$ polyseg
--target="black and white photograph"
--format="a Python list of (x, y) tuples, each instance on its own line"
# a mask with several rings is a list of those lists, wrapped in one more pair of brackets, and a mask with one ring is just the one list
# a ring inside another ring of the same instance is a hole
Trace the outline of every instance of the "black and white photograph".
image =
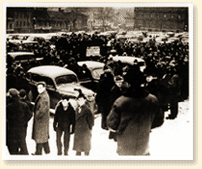
[(3, 76), (2, 139), (2, 160), (9, 160), (194, 160), (194, 119), (193, 98), (193, 62), (194, 58), (193, 51), (193, 3), (50, 3), (9, 3), (3, 2), (3, 51), (2, 56)]

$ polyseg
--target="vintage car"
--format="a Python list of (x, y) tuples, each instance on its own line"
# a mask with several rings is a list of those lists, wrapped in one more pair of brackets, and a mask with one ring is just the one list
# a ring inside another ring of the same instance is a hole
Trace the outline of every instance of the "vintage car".
[(8, 52), (6, 58), (8, 63), (8, 61), (16, 62), (14, 63), (18, 64), (21, 63), (22, 67), (24, 64), (30, 63), (36, 60), (38, 61), (44, 59), (40, 57), (41, 58), (34, 56), (36, 55), (32, 52)]
[(17, 64), (21, 64), (22, 67), (25, 67), (32, 62), (39, 61), (43, 59), (42, 57), (36, 57), (33, 52), (8, 52), (6, 56), (7, 64), (9, 63), (13, 63), (13, 62)]
[(123, 63), (127, 65), (127, 64), (132, 65), (136, 64), (134, 62), (136, 59), (140, 67), (140, 71), (143, 72), (144, 72), (144, 71), (146, 68), (146, 61), (145, 63), (144, 59), (132, 56), (116, 56), (112, 57), (112, 60), (115, 62), (121, 61), (119, 62)]
[[(84, 73), (84, 76), (79, 77), (80, 84), (94, 91), (95, 92), (97, 91), (97, 87), (100, 79), (101, 74), (105, 73), (104, 72), (103, 67), (104, 69), (104, 63), (99, 62), (95, 61), (80, 61), (79, 60), (78, 65), (84, 68), (84, 65), (86, 65), (87, 71), (91, 72), (90, 73), (86, 73), (86, 77)], [(84, 69), (83, 71), (85, 71)]]
[(53, 114), (56, 104), (61, 100), (62, 96), (66, 95), (72, 100), (74, 100), (78, 95), (79, 94), (78, 89), (81, 89), (84, 94), (90, 102), (93, 102), (94, 100), (95, 93), (91, 90), (84, 87), (84, 86), (80, 85), (77, 75), (72, 71), (68, 69), (62, 67), (56, 66), (51, 66), (47, 65), (45, 66), (40, 66), (34, 67), (28, 70), (26, 79), (29, 83), (31, 89), (29, 93), (28, 92), (28, 97), (31, 102), (34, 102), (38, 94), (36, 87), (36, 86), (39, 81), (43, 81), (46, 82), (46, 88), (50, 97), (50, 110)]

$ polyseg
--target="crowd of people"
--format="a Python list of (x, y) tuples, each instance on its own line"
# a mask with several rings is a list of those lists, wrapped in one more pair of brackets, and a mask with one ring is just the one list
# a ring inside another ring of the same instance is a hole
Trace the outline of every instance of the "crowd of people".
[[(172, 114), (166, 119), (175, 119), (178, 114), (178, 102), (188, 98), (189, 94), (189, 44), (184, 44), (179, 40), (172, 43), (163, 43), (157, 44), (154, 37), (149, 42), (143, 43), (134, 43), (117, 39), (113, 36), (81, 35), (72, 34), (72, 36), (62, 37), (56, 40), (54, 49), (49, 42), (42, 42), (28, 49), (34, 53), (36, 57), (42, 57), (43, 59), (39, 61), (35, 61), (24, 66), (20, 64), (16, 64), (11, 60), (7, 60), (7, 91), (9, 91), (11, 96), (17, 96), (18, 91), (13, 95), (10, 89), (29, 91), (25, 78), (27, 70), (32, 67), (40, 65), (57, 65), (68, 68), (79, 74), (82, 69), (78, 66), (77, 61), (86, 60), (93, 60), (105, 63), (104, 72), (101, 76), (98, 86), (96, 98), (96, 102), (98, 106), (98, 113), (102, 113), (102, 129), (110, 130), (109, 139), (114, 139), (118, 143), (117, 152), (120, 155), (149, 155), (148, 146), (150, 130), (163, 124), (164, 118), (164, 112), (170, 108)], [(89, 155), (90, 148), (91, 132), (94, 122), (91, 112), (86, 104), (85, 96), (81, 93), (78, 99), (78, 109), (74, 110), (68, 102), (68, 98), (64, 98), (56, 109), (53, 127), (57, 134), (57, 139), (58, 155), (62, 155), (61, 140), (62, 133), (64, 130), (64, 155), (68, 155), (69, 141), (70, 134), (75, 133), (75, 140), (74, 148), (76, 155), (80, 155), (83, 151), (85, 155)], [(45, 152), (49, 154), (50, 150), (48, 143), (49, 134), (42, 135), (46, 139), (41, 142), (42, 134), (37, 139), (36, 134), (40, 133), (41, 128), (48, 129), (48, 125), (43, 126), (33, 131), (36, 144), (36, 150), (35, 155), (40, 155), (43, 147)], [(132, 65), (127, 65), (120, 62), (115, 62), (110, 58), (115, 55), (124, 56), (134, 56), (144, 59), (146, 63), (146, 69), (142, 72), (137, 61)], [(45, 113), (37, 110), (37, 103), (33, 109), (27, 112), (28, 115), (32, 111), (34, 112), (34, 122), (40, 119), (42, 114), (46, 114), (46, 123), (49, 119), (48, 112), (48, 107)], [(100, 46), (100, 55), (96, 56), (86, 56), (86, 50), (87, 46)], [(65, 111), (69, 110), (72, 115), (68, 125), (63, 123)], [(8, 42), (7, 51), (14, 51)], [(14, 114), (14, 110), (7, 109), (7, 114)], [(7, 107), (16, 103), (12, 101), (7, 103)], [(13, 131), (9, 124), (8, 132)], [(17, 149), (21, 150), (18, 144), (16, 143)], [(24, 135), (18, 140), (24, 140)], [(87, 141), (81, 142), (81, 137)], [(30, 118), (26, 118), (26, 125)], [(9, 147), (17, 155), (15, 146), (15, 151)], [(42, 87), (46, 86), (42, 82)], [(13, 117), (9, 115), (11, 121)], [(49, 103), (43, 103), (48, 106)], [(7, 139), (12, 142), (13, 139)], [(42, 99), (42, 95), (38, 98)], [(8, 117), (8, 125), (10, 121)], [(70, 124), (72, 127), (70, 131)], [(41, 131), (43, 133), (47, 131)]]

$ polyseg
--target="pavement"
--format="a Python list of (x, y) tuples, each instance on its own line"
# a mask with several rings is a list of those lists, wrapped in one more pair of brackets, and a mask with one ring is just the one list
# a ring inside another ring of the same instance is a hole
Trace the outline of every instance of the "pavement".
[[(82, 157), (75, 156), (76, 151), (72, 150), (73, 146), (73, 139), (74, 135), (72, 134), (70, 139), (69, 156), (57, 156), (56, 137), (56, 133), (53, 129), (53, 115), (51, 115), (50, 122), (50, 136), (49, 143), (51, 152), (47, 155), (43, 153), (43, 155), (37, 157), (30, 154), (35, 152), (35, 142), (31, 138), (32, 130), (33, 118), (29, 121), (28, 125), (26, 141), (27, 141), (27, 145), (30, 156), (27, 157), (23, 156), (10, 156), (8, 152), (7, 147), (3, 145), (3, 153), (4, 159), (21, 159), (25, 160), (29, 159), (44, 160), (79, 160), (90, 160), (88, 159), (97, 160), (118, 160), (116, 159), (129, 160), (131, 159), (138, 160), (193, 160), (193, 113), (190, 109), (190, 103), (188, 99), (184, 101), (179, 103), (179, 112), (177, 118), (173, 120), (165, 120), (164, 124), (160, 127), (153, 129), (150, 135), (150, 157), (136, 156), (119, 157), (116, 153), (117, 143), (112, 140), (108, 139), (109, 131), (103, 130), (101, 127), (101, 115), (99, 114), (95, 115), (95, 124), (93, 128), (92, 135), (92, 147), (89, 156), (80, 156)], [(165, 117), (167, 117), (170, 111), (165, 112)]]

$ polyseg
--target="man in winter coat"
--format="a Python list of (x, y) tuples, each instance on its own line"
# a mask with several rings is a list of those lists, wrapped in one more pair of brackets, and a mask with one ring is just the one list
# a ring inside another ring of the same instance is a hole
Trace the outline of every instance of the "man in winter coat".
[(106, 118), (109, 113), (111, 106), (109, 100), (110, 92), (112, 88), (115, 84), (114, 79), (114, 77), (110, 69), (105, 69), (103, 74), (101, 75), (100, 80), (98, 86), (97, 92), (96, 99), (95, 99), (98, 106), (98, 111), (100, 111), (102, 115), (102, 119), (101, 124), (102, 129), (108, 130), (106, 123)]
[[(74, 133), (75, 125), (75, 111), (74, 109), (68, 101), (69, 99), (68, 97), (64, 96), (62, 100), (60, 101), (56, 107), (54, 118), (53, 127), (56, 132), (56, 140), (58, 152), (58, 155), (62, 155), (62, 147), (61, 138), (63, 131), (64, 133), (64, 155), (68, 155), (69, 145), (70, 134)], [(70, 125), (71, 127), (71, 132), (70, 129)]]
[(10, 99), (8, 104), (6, 108), (6, 112), (7, 116), (6, 115), (7, 123), (7, 128), (6, 126), (7, 132), (6, 131), (7, 136), (7, 140), (6, 141), (9, 152), (11, 155), (15, 155), (19, 154), (24, 155), (28, 155), (28, 152), (26, 142), (26, 134), (27, 124), (31, 117), (31, 112), (28, 105), (20, 100), (19, 96), (19, 92), (15, 88), (11, 88), (10, 90), (9, 88), (9, 94), (11, 98)]
[(33, 154), (31, 155), (42, 155), (42, 148), (44, 148), (45, 153), (48, 154), (50, 153), (49, 142), (48, 144), (49, 134), (49, 121), (50, 111), (49, 113), (50, 105), (50, 99), (48, 94), (46, 90), (46, 83), (44, 82), (39, 82), (37, 85), (37, 89), (39, 94), (36, 99), (35, 101), (34, 114), (33, 128), (32, 133), (32, 139), (35, 140), (36, 144), (36, 152)]
[(149, 149), (148, 151), (149, 143), (149, 136), (152, 128), (157, 127), (163, 124), (164, 114), (160, 110), (159, 103), (157, 99), (154, 95), (148, 93), (141, 85), (144, 81), (144, 77), (142, 73), (137, 71), (133, 71), (134, 69), (128, 71), (125, 77), (125, 81), (129, 82), (129, 87), (127, 91), (115, 101), (109, 114), (107, 118), (107, 124), (109, 128), (117, 132), (117, 154), (122, 155), (149, 155)]
[(86, 105), (86, 101), (85, 97), (81, 91), (80, 93), (77, 100), (78, 104), (78, 107), (76, 111), (76, 123), (75, 128), (74, 141), (73, 150), (77, 151), (76, 152), (76, 155), (81, 155), (81, 152), (84, 152), (86, 156), (90, 154), (89, 153), (91, 148), (92, 127), (94, 126), (94, 118), (93, 114), (90, 110), (88, 106)]

